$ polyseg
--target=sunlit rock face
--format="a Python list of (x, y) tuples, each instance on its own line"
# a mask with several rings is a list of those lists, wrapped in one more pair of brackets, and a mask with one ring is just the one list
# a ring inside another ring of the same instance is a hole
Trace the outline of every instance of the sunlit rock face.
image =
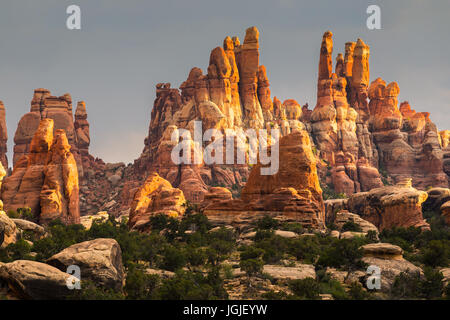
[(29, 208), (37, 221), (41, 224), (45, 224), (57, 218), (66, 223), (79, 223), (80, 218), (79, 209), (79, 199), (78, 168), (65, 132), (61, 129), (56, 130), (54, 135), (54, 121), (48, 118), (41, 121), (31, 141), (29, 153), (21, 157), (19, 161), (15, 166), (11, 175), (4, 179), (1, 196), (4, 202), (6, 210), (16, 210), (20, 208)]
[[(255, 27), (247, 28), (242, 44), (238, 37), (226, 36), (220, 46), (212, 49), (205, 71), (195, 66), (179, 88), (172, 88), (169, 82), (156, 85), (156, 98), (153, 105), (148, 134), (142, 154), (134, 163), (121, 195), (121, 207), (130, 206), (133, 191), (140, 186), (151, 172), (156, 172), (174, 187), (182, 190), (186, 200), (199, 204), (209, 202), (221, 193), (219, 198), (229, 195), (212, 188), (227, 188), (232, 194), (232, 199), (227, 200), (228, 211), (245, 212), (242, 201), (248, 196), (247, 191), (253, 189), (249, 174), (251, 167), (247, 156), (244, 164), (208, 164), (204, 162), (176, 164), (171, 160), (171, 152), (180, 140), (173, 139), (174, 134), (188, 129), (190, 136), (185, 142), (192, 146), (189, 153), (202, 155), (208, 142), (195, 140), (195, 121), (201, 121), (203, 134), (209, 129), (215, 129), (223, 134), (228, 130), (253, 129), (279, 130), (282, 138), (301, 130), (307, 134), (315, 163), (319, 183), (336, 194), (344, 193), (349, 196), (355, 193), (366, 192), (410, 178), (413, 186), (419, 190), (432, 186), (448, 187), (446, 172), (450, 173), (449, 134), (444, 131), (438, 132), (427, 112), (415, 112), (408, 102), (398, 103), (400, 87), (396, 82), (386, 83), (380, 78), (372, 77), (369, 62), (371, 54), (369, 45), (361, 39), (345, 43), (345, 52), (334, 54), (333, 34), (330, 30), (323, 34), (318, 61), (317, 88), (317, 99), (313, 109), (292, 99), (282, 99), (272, 95), (270, 88), (270, 68), (260, 64), (260, 33)], [(264, 191), (282, 198), (298, 197), (287, 187), (289, 189)], [(265, 181), (264, 188), (269, 188), (270, 184), (266, 177), (261, 177), (259, 181)], [(242, 190), (242, 200), (237, 200), (239, 193), (235, 190)]]
[(69, 143), (71, 147), (71, 151), (76, 161), (80, 176), (84, 176), (84, 169), (88, 169), (90, 165), (94, 162), (94, 158), (89, 154), (90, 137), (89, 132), (89, 125), (87, 118), (86, 104), (82, 101), (78, 102), (74, 116), (72, 108), (72, 98), (68, 93), (58, 97), (52, 96), (50, 91), (46, 89), (40, 88), (35, 90), (31, 103), (30, 112), (26, 113), (20, 120), (17, 127), (14, 138), (14, 144), (13, 166), (20, 161), (21, 157), (30, 153), (30, 145), (33, 137), (42, 119), (52, 119), (54, 122), (54, 133), (59, 129), (64, 130)]

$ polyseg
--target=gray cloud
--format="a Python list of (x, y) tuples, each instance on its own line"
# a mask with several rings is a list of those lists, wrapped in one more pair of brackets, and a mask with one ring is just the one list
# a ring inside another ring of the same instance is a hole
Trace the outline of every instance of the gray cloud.
[[(138, 157), (143, 147), (143, 140), (147, 133), (151, 108), (155, 95), (154, 85), (159, 82), (171, 82), (175, 88), (185, 80), (190, 69), (196, 65), (206, 71), (211, 49), (222, 44), (223, 38), (228, 35), (244, 36), (246, 27), (255, 25), (260, 29), (261, 63), (267, 67), (272, 93), (281, 99), (293, 98), (302, 103), (308, 102), (312, 108), (315, 104), (318, 57), (322, 33), (328, 29), (334, 32), (334, 55), (343, 51), (345, 42), (362, 38), (371, 48), (371, 81), (380, 76), (387, 81), (398, 81), (401, 91), (399, 100), (408, 100), (416, 111), (428, 111), (440, 129), (445, 129), (450, 119), (448, 111), (450, 96), (450, 61), (447, 56), (450, 48), (447, 33), (450, 28), (448, 16), (450, 5), (448, 1), (399, 0), (395, 1), (297, 1), (291, 0), (219, 1), (183, 0), (147, 1), (83, 0), (61, 1), (3, 0), (0, 5), (0, 100), (5, 101), (9, 138), (9, 158), (11, 159), (14, 133), (19, 119), (29, 108), (33, 90), (39, 87), (49, 88), (53, 94), (71, 93), (74, 100), (86, 100), (91, 128), (91, 153), (110, 161), (122, 161), (129, 162)], [(66, 8), (70, 4), (79, 4), (82, 11), (82, 31), (70, 31), (65, 28)], [(369, 4), (379, 4), (382, 10), (382, 30), (370, 31), (365, 27), (366, 9)]]

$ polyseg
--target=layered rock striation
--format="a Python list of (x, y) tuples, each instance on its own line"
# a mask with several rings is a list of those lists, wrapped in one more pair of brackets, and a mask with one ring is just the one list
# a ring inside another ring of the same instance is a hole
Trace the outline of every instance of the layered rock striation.
[(89, 124), (87, 120), (86, 106), (84, 102), (78, 102), (74, 118), (72, 107), (72, 99), (69, 93), (61, 96), (52, 96), (50, 91), (46, 89), (41, 88), (35, 90), (31, 103), (31, 107), (30, 111), (20, 118), (14, 138), (14, 144), (13, 166), (17, 164), (23, 156), (27, 155), (31, 150), (31, 142), (35, 133), (42, 119), (52, 119), (54, 122), (53, 130), (64, 130), (73, 155), (77, 163), (80, 176), (83, 176), (83, 168), (88, 166), (89, 161), (93, 161), (93, 159), (89, 154), (88, 150), (90, 142), (89, 131)]
[(323, 229), (325, 225), (324, 208), (322, 193), (317, 173), (316, 160), (312, 152), (308, 133), (304, 130), (299, 130), (281, 138), (279, 142), (280, 159), (278, 172), (272, 175), (262, 175), (261, 170), (264, 166), (259, 163), (251, 171), (248, 182), (243, 190), (241, 199), (232, 199), (231, 193), (224, 188), (211, 188), (203, 204), (203, 211), (211, 221), (239, 224), (245, 224), (249, 221), (260, 219), (263, 215), (269, 215), (281, 220), (297, 221), (306, 227), (318, 229)]
[(67, 137), (63, 129), (57, 129), (54, 134), (54, 120), (47, 118), (41, 121), (31, 141), (29, 153), (21, 157), (10, 176), (4, 179), (1, 194), (6, 210), (15, 210), (26, 207), (30, 208), (35, 218), (39, 223), (44, 224), (58, 218), (67, 223), (79, 223), (79, 193), (77, 164)]

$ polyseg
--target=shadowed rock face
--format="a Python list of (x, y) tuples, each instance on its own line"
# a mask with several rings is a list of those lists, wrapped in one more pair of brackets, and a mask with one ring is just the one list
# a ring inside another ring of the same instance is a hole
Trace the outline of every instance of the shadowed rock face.
[(59, 217), (64, 223), (79, 223), (79, 198), (77, 165), (67, 138), (65, 132), (59, 128), (53, 135), (54, 127), (54, 121), (48, 118), (41, 121), (30, 143), (30, 152), (21, 158), (14, 168), (12, 174), (3, 181), (2, 188), (2, 197), (6, 210), (16, 210), (20, 208), (29, 207), (39, 223), (46, 223)]
[(0, 101), (0, 161), (2, 164), (4, 168), (8, 168), (8, 160), (6, 156), (7, 150), (7, 138), (8, 140), (7, 131), (6, 120), (5, 109), (4, 105), (2, 101)]

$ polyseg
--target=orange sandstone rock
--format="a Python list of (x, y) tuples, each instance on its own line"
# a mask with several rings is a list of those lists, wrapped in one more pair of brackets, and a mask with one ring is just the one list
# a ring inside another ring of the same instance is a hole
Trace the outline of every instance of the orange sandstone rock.
[(5, 179), (2, 188), (2, 197), (6, 210), (16, 210), (20, 208), (29, 207), (39, 223), (47, 223), (51, 220), (59, 218), (66, 223), (79, 223), (78, 174), (77, 165), (73, 155), (70, 151), (70, 146), (64, 131), (59, 128), (53, 136), (54, 123), (52, 119), (46, 118), (41, 121), (30, 144), (30, 152), (24, 156), (17, 162), (11, 175)]
[[(212, 190), (205, 196), (206, 202), (204, 212), (211, 219), (215, 221), (230, 222), (250, 219), (258, 219), (265, 214), (277, 216), (281, 219), (288, 219), (299, 222), (306, 226), (319, 229), (324, 227), (324, 206), (317, 173), (315, 158), (312, 152), (308, 133), (304, 131), (295, 131), (279, 140), (280, 161), (278, 172), (272, 175), (261, 175), (261, 164), (257, 164), (252, 170), (247, 183), (242, 192), (241, 200), (230, 200), (228, 194), (222, 190)], [(216, 199), (218, 192), (222, 193), (220, 201), (210, 203), (210, 199)]]
[(180, 189), (174, 188), (172, 186), (168, 181), (162, 178), (155, 172), (152, 172), (141, 187), (136, 191), (131, 208), (128, 225), (131, 228), (143, 231), (148, 230), (151, 215), (164, 214), (174, 217), (178, 217), (183, 215), (185, 210), (185, 199), (183, 193)]
[(368, 192), (358, 193), (351, 195), (348, 199), (347, 205), (349, 211), (359, 214), (364, 219), (374, 224), (380, 231), (394, 227), (409, 227), (411, 226), (429, 230), (429, 226), (423, 218), (422, 213), (422, 204), (427, 198), (427, 193), (408, 186), (396, 185), (398, 186), (387, 186), (373, 189)]

